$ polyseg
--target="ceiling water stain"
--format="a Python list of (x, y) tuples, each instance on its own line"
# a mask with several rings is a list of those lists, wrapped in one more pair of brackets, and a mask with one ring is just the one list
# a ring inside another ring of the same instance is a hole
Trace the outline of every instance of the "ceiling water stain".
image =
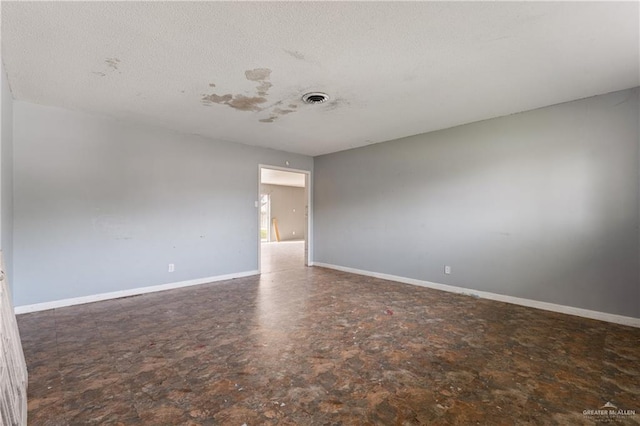
[(98, 72), (92, 71), (91, 73), (95, 75), (97, 75), (101, 77), (105, 77), (106, 75), (106, 74), (102, 72)]
[(251, 70), (245, 70), (245, 76), (247, 80), (251, 81), (260, 82), (256, 89), (259, 96), (266, 96), (268, 91), (272, 87), (272, 83), (265, 81), (269, 79), (269, 78), (272, 71), (267, 68), (259, 68)]
[(270, 88), (272, 87), (272, 84), (269, 82), (263, 81), (257, 88), (257, 93), (261, 96), (265, 96)]
[(272, 111), (277, 114), (284, 115), (295, 112), (294, 110), (284, 109), (277, 108)]
[(224, 105), (228, 105), (229, 107), (243, 111), (252, 111), (257, 112), (263, 110), (258, 105), (268, 101), (263, 97), (249, 97), (242, 95), (236, 95), (226, 94), (222, 96), (215, 94), (204, 95), (202, 99), (203, 104), (208, 106), (214, 103)]
[(257, 69), (249, 70), (245, 71), (245, 75), (247, 79), (247, 80), (254, 81), (263, 81), (269, 79), (270, 75), (272, 71), (270, 69), (266, 68), (259, 68)]
[[(274, 85), (269, 81), (272, 70), (268, 68), (255, 68), (257, 69), (246, 70), (245, 75), (246, 79), (257, 83), (255, 96), (247, 96), (243, 94), (231, 94), (229, 93), (222, 95), (216, 93), (206, 94), (202, 95), (201, 101), (204, 106), (210, 106), (213, 104), (225, 105), (236, 110), (253, 112), (270, 111), (269, 116), (265, 118), (259, 119), (259, 122), (266, 123), (272, 123), (280, 117), (291, 113), (296, 112), (297, 105), (290, 102), (287, 109), (278, 107), (283, 104), (282, 100), (266, 106), (262, 105), (267, 102), (268, 91)], [(209, 83), (209, 87), (214, 88), (217, 84)]]
[(258, 106), (258, 104), (266, 103), (267, 99), (263, 97), (247, 97), (243, 95), (237, 95), (228, 102), (224, 103), (231, 107), (239, 110), (248, 111), (260, 111), (263, 109)]
[[(201, 100), (204, 106), (209, 106), (214, 103), (228, 106), (237, 110), (258, 112), (264, 110), (260, 105), (268, 101), (265, 97), (272, 86), (270, 82), (266, 81), (271, 74), (271, 70), (267, 68), (259, 68), (245, 71), (245, 76), (248, 80), (260, 83), (256, 88), (256, 96), (246, 96), (242, 94), (231, 95), (231, 94), (219, 95), (215, 93), (209, 94), (203, 94)], [(216, 87), (215, 83), (209, 83), (209, 87)]]
[(349, 102), (342, 98), (337, 98), (332, 100), (321, 105), (325, 105), (323, 109), (325, 111), (332, 111), (341, 107), (349, 105)]
[(216, 103), (219, 104), (225, 104), (233, 98), (233, 95), (229, 94), (224, 95), (220, 96), (216, 94), (213, 94), (209, 95), (204, 95), (202, 99), (202, 102), (206, 104)]
[[(271, 110), (270, 117), (259, 120), (260, 122), (267, 123), (272, 123), (284, 116), (299, 111), (298, 106), (294, 100), (288, 99), (289, 100), (279, 101), (262, 110)], [(324, 103), (311, 106), (313, 108), (322, 113), (332, 111), (345, 106), (349, 105), (349, 102), (343, 98), (336, 98)], [(288, 101), (287, 108), (279, 106)]]

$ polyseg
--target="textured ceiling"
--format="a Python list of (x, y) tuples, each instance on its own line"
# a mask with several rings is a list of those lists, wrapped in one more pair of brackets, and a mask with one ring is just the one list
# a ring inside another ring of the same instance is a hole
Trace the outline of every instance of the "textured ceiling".
[[(239, 2), (25, 2), (2, 2), (2, 56), (15, 99), (105, 114), (219, 139), (313, 155), (333, 152), (640, 85), (638, 2), (486, 2), (375, 2), (371, 3)], [(332, 99), (321, 105), (304, 105), (299, 98), (308, 91), (325, 91)]]

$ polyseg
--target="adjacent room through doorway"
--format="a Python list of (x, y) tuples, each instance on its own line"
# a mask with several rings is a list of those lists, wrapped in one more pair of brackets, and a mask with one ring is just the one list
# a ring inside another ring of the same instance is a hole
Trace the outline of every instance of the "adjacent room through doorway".
[(260, 272), (272, 272), (295, 268), (308, 264), (308, 207), (309, 203), (308, 182), (308, 173), (286, 169), (261, 166), (259, 187), (260, 191), (260, 230)]

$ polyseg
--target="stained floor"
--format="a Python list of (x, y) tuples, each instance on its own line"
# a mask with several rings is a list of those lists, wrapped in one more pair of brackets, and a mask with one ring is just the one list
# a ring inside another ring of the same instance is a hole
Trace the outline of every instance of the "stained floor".
[(29, 373), (29, 423), (33, 425), (119, 424), (124, 425), (407, 425), (594, 424), (608, 419), (584, 415), (584, 410), (597, 410), (608, 402), (623, 410), (634, 410), (639, 414), (619, 416), (617, 420), (628, 425), (640, 423), (640, 329), (631, 328), (324, 269), (299, 266), (281, 269), (272, 264), (274, 272), (253, 277), (18, 316)]

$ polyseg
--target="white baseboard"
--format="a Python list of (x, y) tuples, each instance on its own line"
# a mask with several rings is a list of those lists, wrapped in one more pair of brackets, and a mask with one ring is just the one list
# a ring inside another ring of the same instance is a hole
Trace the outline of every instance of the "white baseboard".
[(106, 293), (102, 293), (93, 295), (66, 299), (28, 305), (16, 306), (14, 309), (15, 314), (22, 314), (88, 303), (131, 296), (180, 288), (245, 277), (251, 276), (260, 274), (258, 270), (252, 270), (243, 272), (204, 278), (190, 280), (153, 286), (143, 287)]
[(427, 281), (380, 273), (318, 262), (314, 262), (314, 266), (322, 267), (326, 268), (393, 281), (415, 285), (438, 290), (477, 297), (492, 300), (571, 315), (635, 327), (640, 328), (640, 318), (630, 317), (596, 311), (551, 303), (493, 293), (431, 282)]

